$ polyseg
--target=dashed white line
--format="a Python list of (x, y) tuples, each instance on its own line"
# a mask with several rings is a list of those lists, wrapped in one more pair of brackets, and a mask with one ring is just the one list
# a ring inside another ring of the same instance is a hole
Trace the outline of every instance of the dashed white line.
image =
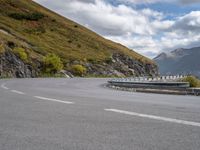
[(123, 114), (135, 116), (139, 117), (152, 119), (162, 121), (175, 123), (180, 124), (193, 126), (200, 127), (200, 123), (198, 122), (193, 122), (189, 121), (181, 120), (170, 118), (169, 118), (158, 116), (151, 115), (138, 113), (134, 112), (124, 111), (125, 110), (111, 109), (103, 109), (106, 111), (114, 112)]
[(8, 90), (9, 88), (4, 85), (6, 84), (2, 84), (1, 87), (2, 88)]
[(34, 96), (35, 98), (48, 101), (56, 102), (68, 104), (74, 104), (74, 102), (64, 101), (56, 99), (43, 97), (39, 96)]
[(25, 95), (25, 93), (20, 91), (15, 90), (11, 90), (11, 92), (23, 95)]

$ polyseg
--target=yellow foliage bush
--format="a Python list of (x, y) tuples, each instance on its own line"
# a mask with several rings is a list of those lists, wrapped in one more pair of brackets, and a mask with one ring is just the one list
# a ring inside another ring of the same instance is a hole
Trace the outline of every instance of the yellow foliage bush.
[(189, 82), (190, 83), (190, 87), (200, 87), (200, 80), (193, 76), (190, 76), (186, 77), (181, 81), (185, 82)]
[(63, 64), (61, 60), (57, 55), (53, 54), (49, 54), (43, 58), (44, 67), (44, 71), (47, 73), (55, 73), (63, 69)]
[(18, 48), (14, 48), (14, 50), (13, 50), (16, 55), (18, 55), (21, 60), (26, 61), (27, 61), (28, 57), (26, 52), (24, 51), (26, 50), (20, 47), (16, 47)]
[(87, 70), (84, 66), (80, 65), (72, 65), (71, 70), (73, 74), (74, 72), (74, 75), (81, 76), (83, 76), (86, 72)]
[(4, 52), (5, 51), (4, 48), (3, 44), (0, 44), (0, 54)]

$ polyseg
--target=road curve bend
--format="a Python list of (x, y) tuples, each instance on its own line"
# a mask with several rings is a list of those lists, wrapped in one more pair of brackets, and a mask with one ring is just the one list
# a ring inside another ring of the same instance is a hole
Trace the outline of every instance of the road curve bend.
[(175, 150), (200, 150), (200, 101), (199, 97), (170, 95), (149, 94), (120, 91), (107, 88), (105, 85), (108, 79), (83, 78), (61, 79), (57, 78), (55, 79), (51, 78), (45, 79), (18, 79), (0, 80), (0, 150), (10, 150), (14, 149), (25, 150), (56, 150), (121, 150), (166, 150), (170, 149)]

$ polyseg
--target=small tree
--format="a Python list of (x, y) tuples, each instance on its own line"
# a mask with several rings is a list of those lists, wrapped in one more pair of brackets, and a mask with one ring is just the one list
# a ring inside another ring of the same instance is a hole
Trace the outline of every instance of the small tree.
[(71, 68), (71, 70), (75, 75), (79, 76), (83, 76), (86, 72), (86, 68), (84, 66), (80, 65), (73, 65)]
[(63, 64), (61, 60), (57, 55), (53, 54), (49, 54), (43, 58), (44, 67), (44, 71), (47, 73), (55, 73), (63, 69)]

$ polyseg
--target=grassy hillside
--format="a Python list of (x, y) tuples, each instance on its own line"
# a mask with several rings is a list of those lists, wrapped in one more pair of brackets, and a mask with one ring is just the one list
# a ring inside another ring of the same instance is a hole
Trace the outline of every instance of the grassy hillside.
[(25, 50), (28, 56), (27, 60), (34, 60), (32, 59), (42, 60), (42, 56), (44, 56), (49, 53), (53, 53), (59, 56), (63, 62), (66, 69), (67, 65), (68, 64), (75, 61), (87, 63), (85, 62), (97, 63), (108, 62), (113, 54), (114, 53), (120, 53), (129, 56), (134, 59), (144, 64), (154, 64), (151, 60), (123, 46), (119, 44), (103, 38), (97, 34), (80, 25), (57, 14), (49, 10), (30, 0), (0, 0), (0, 40), (2, 45), (10, 41), (14, 42), (14, 47), (26, 49)]

